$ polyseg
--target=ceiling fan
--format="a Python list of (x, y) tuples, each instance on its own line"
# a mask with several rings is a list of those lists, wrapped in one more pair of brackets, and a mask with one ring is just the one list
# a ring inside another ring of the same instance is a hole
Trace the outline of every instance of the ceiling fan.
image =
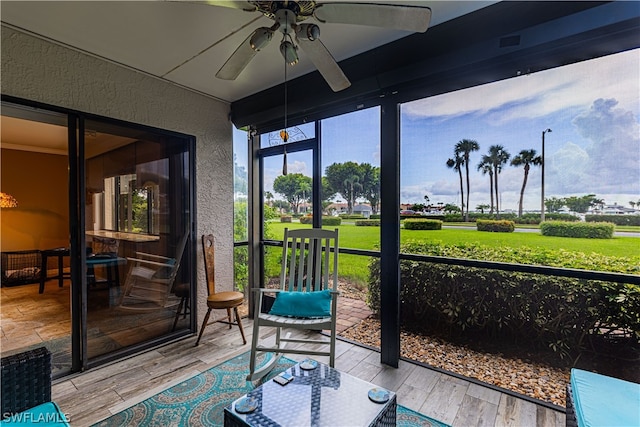
[(260, 27), (253, 31), (234, 52), (216, 74), (219, 79), (235, 80), (256, 54), (270, 42), (275, 32), (279, 30), (283, 35), (280, 45), (280, 51), (288, 65), (295, 65), (298, 61), (297, 46), (303, 50), (334, 92), (348, 88), (351, 84), (329, 51), (320, 40), (320, 27), (313, 23), (304, 23), (307, 19), (312, 18), (321, 23), (357, 24), (416, 32), (426, 32), (432, 15), (429, 7), (394, 4), (381, 4), (354, 2), (332, 2), (324, 3), (313, 1), (280, 1), (255, 0), (242, 1), (216, 0), (205, 2), (211, 5), (229, 7), (251, 12), (258, 12), (275, 21), (271, 27)]

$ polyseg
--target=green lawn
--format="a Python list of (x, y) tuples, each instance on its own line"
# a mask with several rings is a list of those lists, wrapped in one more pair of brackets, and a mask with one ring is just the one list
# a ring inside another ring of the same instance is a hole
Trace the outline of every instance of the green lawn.
[[(561, 249), (589, 254), (596, 253), (608, 256), (626, 257), (640, 254), (640, 238), (632, 237), (615, 237), (611, 239), (585, 239), (543, 236), (536, 232), (491, 233), (487, 232), (479, 232), (474, 228), (465, 229), (449, 228), (435, 231), (419, 230), (407, 230), (401, 229), (401, 241), (416, 240), (447, 243), (455, 245), (472, 243), (492, 247), (502, 247), (507, 246), (516, 247), (525, 246), (534, 248), (553, 249)], [(346, 224), (337, 227), (339, 231), (340, 247), (344, 248), (367, 249), (374, 249), (380, 240), (380, 227), (358, 227)], [(291, 229), (310, 227), (296, 222), (290, 223), (271, 222), (269, 226), (272, 233), (280, 240), (283, 236), (285, 226)]]
[[(595, 253), (608, 256), (621, 257), (640, 256), (640, 238), (630, 237), (616, 237), (612, 239), (583, 239), (543, 236), (537, 232), (491, 233), (485, 232), (479, 232), (473, 227), (467, 228), (447, 228), (435, 231), (417, 230), (401, 230), (401, 241), (415, 240), (455, 245), (471, 243), (491, 247), (526, 247), (546, 249), (561, 249), (589, 254)], [(375, 250), (380, 240), (380, 227), (358, 227), (348, 223), (337, 227), (340, 231), (339, 236), (339, 247), (346, 248)], [(367, 283), (369, 257), (343, 254), (340, 257), (340, 277), (363, 285)], [(294, 222), (290, 223), (270, 222), (269, 227), (270, 233), (276, 239), (282, 239), (285, 226), (290, 229), (307, 228), (311, 226)], [(277, 275), (279, 271), (280, 248), (270, 248), (270, 255), (266, 261), (266, 270), (268, 275)], [(325, 227), (332, 229), (336, 227)]]

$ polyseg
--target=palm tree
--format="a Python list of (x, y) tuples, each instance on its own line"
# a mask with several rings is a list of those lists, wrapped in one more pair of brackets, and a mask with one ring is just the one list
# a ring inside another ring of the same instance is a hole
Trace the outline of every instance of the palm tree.
[(480, 163), (478, 164), (477, 169), (479, 171), (484, 175), (488, 174), (490, 183), (490, 214), (493, 214), (494, 208), (494, 198), (493, 175), (493, 166), (490, 157), (487, 155), (483, 155)]
[(458, 172), (460, 181), (461, 203), (461, 210), (464, 214), (464, 193), (462, 173), (462, 169), (461, 167), (463, 163), (463, 159), (457, 152), (454, 158), (449, 158), (446, 163), (447, 167), (453, 169)]
[(472, 151), (479, 151), (479, 145), (477, 141), (468, 139), (463, 139), (457, 143), (455, 147), (455, 151), (456, 155), (461, 155), (465, 166), (466, 178), (466, 212), (463, 208), (464, 221), (467, 222), (469, 221), (469, 203), (470, 191), (469, 168), (469, 158)]
[(496, 214), (498, 218), (500, 214), (499, 205), (499, 191), (498, 180), (499, 174), (502, 170), (502, 166), (507, 163), (511, 155), (506, 151), (502, 145), (494, 145), (489, 148), (489, 156), (493, 170), (495, 198)]
[(265, 193), (265, 197), (267, 200), (267, 204), (270, 206), (272, 206), (272, 199), (274, 198), (273, 194), (269, 191), (266, 191)]
[(356, 192), (361, 190), (364, 188), (360, 182), (360, 177), (357, 175), (353, 175), (348, 178), (344, 180), (344, 184), (348, 189), (349, 197), (347, 201), (348, 205), (348, 214), (352, 214), (354, 205), (356, 200)]
[(524, 166), (524, 175), (523, 182), (520, 194), (518, 213), (518, 217), (522, 217), (523, 207), (523, 201), (524, 193), (531, 165), (539, 166), (542, 164), (542, 160), (541, 156), (536, 156), (536, 150), (532, 149), (527, 150), (523, 150), (511, 160), (511, 166)]

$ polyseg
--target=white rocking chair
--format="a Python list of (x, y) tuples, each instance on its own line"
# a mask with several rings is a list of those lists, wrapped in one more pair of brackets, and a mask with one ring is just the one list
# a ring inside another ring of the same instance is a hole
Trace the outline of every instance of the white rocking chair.
[[(283, 353), (329, 356), (329, 366), (334, 367), (335, 361), (337, 300), (338, 294), (338, 230), (308, 229), (291, 230), (285, 229), (279, 289), (255, 289), (256, 293), (253, 332), (250, 360), (250, 370), (247, 380), (252, 381), (262, 378), (273, 368)], [(320, 331), (325, 330), (330, 332), (328, 339), (321, 336), (316, 339), (290, 338), (290, 333), (283, 337), (282, 328)], [(260, 332), (262, 327), (276, 327), (275, 346), (259, 345)], [(269, 313), (263, 313), (263, 301), (265, 293), (276, 293), (276, 299)], [(261, 353), (275, 353), (275, 356), (256, 370), (256, 357)], [(285, 346), (289, 343), (296, 343), (295, 348)], [(306, 347), (297, 344), (307, 344)]]

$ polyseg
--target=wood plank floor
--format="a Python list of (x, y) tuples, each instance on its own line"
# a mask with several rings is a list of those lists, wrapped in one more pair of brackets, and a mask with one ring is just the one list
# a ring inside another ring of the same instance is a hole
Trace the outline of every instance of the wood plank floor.
[[(70, 418), (72, 426), (88, 426), (124, 409), (192, 376), (204, 371), (230, 358), (249, 350), (249, 345), (243, 345), (237, 328), (229, 330), (225, 325), (213, 324), (208, 327), (199, 346), (194, 348), (196, 337), (190, 337), (112, 364), (57, 381), (53, 387), (53, 398)], [(515, 426), (519, 427), (538, 426), (565, 426), (565, 413), (551, 409), (451, 376), (410, 363), (402, 361), (397, 369), (380, 364), (379, 353), (346, 342), (338, 341), (335, 368), (394, 391), (398, 394), (398, 403), (454, 426)], [(252, 322), (247, 319), (245, 328), (249, 342), (252, 329)], [(293, 359), (300, 360), (305, 356), (288, 355)], [(265, 335), (265, 341), (273, 338)], [(319, 356), (319, 361), (328, 362)]]

